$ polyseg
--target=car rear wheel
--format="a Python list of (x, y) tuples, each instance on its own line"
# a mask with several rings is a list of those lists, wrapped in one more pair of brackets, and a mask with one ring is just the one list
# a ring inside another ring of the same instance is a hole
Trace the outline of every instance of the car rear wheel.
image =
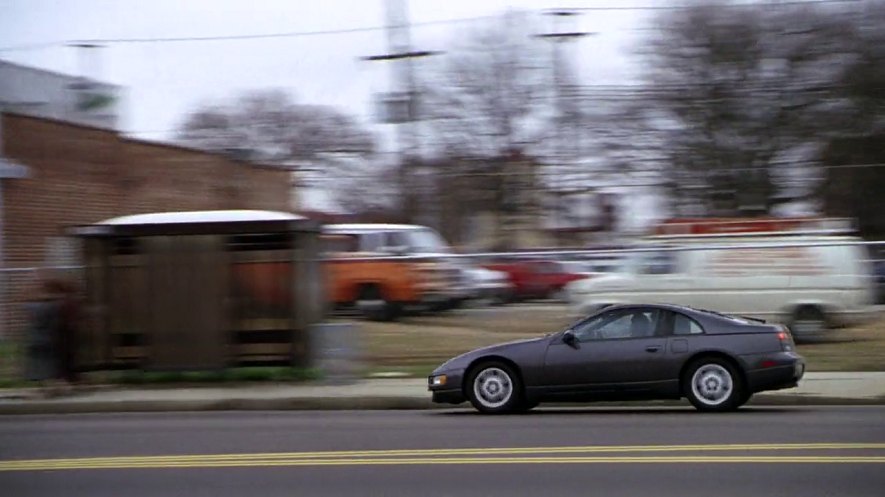
[(688, 368), (682, 382), (683, 394), (692, 404), (695, 408), (701, 411), (721, 412), (735, 410), (748, 399), (742, 379), (733, 366), (726, 360), (711, 357), (698, 360)]
[(821, 335), (827, 328), (827, 324), (825, 315), (818, 307), (805, 305), (799, 308), (795, 311), (790, 330), (797, 342), (807, 341)]
[(523, 403), (522, 399), (523, 395), (521, 382), (515, 372), (508, 365), (498, 362), (486, 362), (475, 368), (469, 377), (467, 388), (467, 395), (474, 408), (483, 413), (504, 413), (517, 411)]

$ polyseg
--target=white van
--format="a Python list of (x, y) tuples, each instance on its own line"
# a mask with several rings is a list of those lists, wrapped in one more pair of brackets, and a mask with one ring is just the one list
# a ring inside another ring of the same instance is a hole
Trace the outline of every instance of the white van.
[(747, 236), (702, 238), (665, 243), (650, 241), (637, 247), (657, 249), (651, 252), (634, 252), (626, 254), (614, 272), (591, 279), (574, 282), (566, 288), (573, 311), (584, 315), (606, 305), (634, 303), (669, 303), (758, 318), (789, 325), (797, 338), (808, 338), (829, 328), (859, 323), (871, 318), (874, 299), (874, 284), (865, 246), (850, 244), (861, 240), (852, 236)]

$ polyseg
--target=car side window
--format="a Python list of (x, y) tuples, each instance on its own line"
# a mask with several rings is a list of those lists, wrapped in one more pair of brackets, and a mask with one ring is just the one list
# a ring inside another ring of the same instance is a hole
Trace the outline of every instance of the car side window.
[(324, 250), (327, 252), (359, 252), (359, 239), (354, 235), (325, 235), (321, 238), (324, 244)]
[(673, 320), (673, 335), (684, 335), (703, 334), (704, 330), (698, 322), (680, 313), (674, 313)]
[(647, 274), (658, 275), (675, 273), (675, 258), (673, 252), (662, 252), (652, 255), (647, 255), (643, 262), (642, 273)]
[(660, 312), (655, 309), (622, 309), (604, 313), (581, 323), (572, 330), (578, 340), (584, 342), (598, 340), (654, 337)]

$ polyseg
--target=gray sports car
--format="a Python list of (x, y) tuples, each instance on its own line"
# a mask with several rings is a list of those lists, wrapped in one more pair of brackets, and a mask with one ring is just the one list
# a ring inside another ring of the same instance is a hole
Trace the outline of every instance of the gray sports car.
[(434, 402), (456, 404), (469, 400), (476, 409), (487, 414), (528, 410), (543, 402), (672, 399), (685, 397), (698, 409), (704, 411), (730, 411), (742, 406), (756, 392), (794, 387), (802, 377), (805, 367), (804, 359), (795, 352), (794, 343), (787, 327), (762, 321), (673, 305), (627, 305), (607, 307), (558, 332), (541, 337), (482, 348), (460, 355), (439, 366), (429, 377), (429, 387)]

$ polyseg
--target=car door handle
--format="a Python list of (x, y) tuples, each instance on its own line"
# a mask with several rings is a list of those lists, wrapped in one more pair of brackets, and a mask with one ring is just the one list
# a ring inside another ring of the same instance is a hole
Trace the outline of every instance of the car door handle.
[(646, 351), (652, 353), (657, 352), (662, 348), (659, 346), (649, 346), (645, 348)]

